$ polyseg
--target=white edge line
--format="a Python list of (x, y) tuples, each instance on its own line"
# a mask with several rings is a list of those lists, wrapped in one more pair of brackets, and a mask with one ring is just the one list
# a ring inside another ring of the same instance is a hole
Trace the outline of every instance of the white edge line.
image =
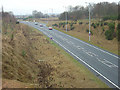
[[(103, 50), (98, 48), (92, 45), (89, 44), (81, 40), (78, 39), (62, 32), (61, 33), (65, 34), (66, 35), (74, 39), (78, 40), (79, 41), (89, 46), (93, 47), (93, 48), (97, 49), (112, 56), (116, 57), (116, 58), (120, 58), (119, 57), (112, 54)], [(57, 30), (58, 31), (58, 30)], [(60, 32), (60, 31), (59, 32)]]
[(119, 87), (106, 77), (99, 72), (91, 66), (81, 59), (76, 55), (70, 51), (62, 45), (57, 41), (54, 39), (52, 39), (65, 49), (70, 53), (81, 61), (85, 64), (90, 68), (101, 76), (113, 85), (119, 89), (120, 89), (120, 87)]
[[(46, 33), (46, 32), (42, 32), (45, 34), (50, 37), (52, 37)], [(117, 68), (118, 66), (110, 62), (112, 64), (116, 66)], [(91, 56), (91, 55), (86, 52), (87, 54)], [(105, 62), (104, 64), (106, 65)], [(40, 28), (40, 30), (41, 30), (41, 29)], [(47, 29), (46, 28), (46, 30), (47, 30)], [(70, 42), (71, 42), (71, 41), (70, 40)], [(93, 57), (93, 56), (92, 55), (92, 57)], [(108, 60), (108, 62), (109, 62), (109, 61)]]
[[(77, 55), (76, 55), (63, 46), (63, 45), (61, 45), (58, 41), (55, 40), (55, 39), (52, 39), (74, 56), (79, 59), (82, 62), (105, 79), (106, 79), (107, 81), (110, 82), (111, 84), (118, 88), (118, 89), (120, 89), (120, 87), (117, 86), (116, 84), (114, 84), (112, 81), (105, 77), (104, 75), (103, 75), (95, 69), (84, 61), (78, 57)], [(104, 52), (107, 53), (115, 57), (120, 58), (114, 55), (111, 54), (88, 44), (78, 39), (75, 38), (73, 37), (72, 38), (74, 38), (74, 39), (78, 40), (90, 46), (95, 48)], [(67, 35), (67, 34), (66, 34)], [(69, 36), (69, 35), (68, 36)], [(70, 36), (71, 37), (71, 36)]]

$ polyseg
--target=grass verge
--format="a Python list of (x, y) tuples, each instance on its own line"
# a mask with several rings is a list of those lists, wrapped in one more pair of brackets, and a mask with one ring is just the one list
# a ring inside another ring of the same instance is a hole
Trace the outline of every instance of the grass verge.
[(51, 44), (60, 50), (61, 53), (71, 61), (69, 62), (71, 62), (77, 66), (81, 69), (82, 69), (82, 70), (85, 74), (86, 75), (92, 80), (96, 82), (96, 83), (100, 85), (100, 87), (110, 88), (96, 76), (83, 65), (78, 61), (72, 57), (69, 53), (65, 52), (63, 48), (62, 48), (48, 37), (44, 35)]

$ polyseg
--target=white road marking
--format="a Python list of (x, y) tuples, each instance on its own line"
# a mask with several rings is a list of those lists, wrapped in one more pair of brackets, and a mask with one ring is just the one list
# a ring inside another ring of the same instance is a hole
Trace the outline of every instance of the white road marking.
[(84, 48), (82, 47), (76, 47), (79, 49), (84, 50)]
[(67, 41), (69, 39), (63, 38)]
[(119, 57), (110, 53), (98, 48), (85, 42), (80, 40), (76, 38), (71, 36), (59, 31), (61, 34), (64, 34), (72, 38), (85, 44), (96, 49), (108, 54), (116, 58), (119, 58), (120, 59)]
[(78, 59), (90, 68), (94, 71), (105, 79), (113, 85), (119, 89), (120, 89), (120, 87), (119, 87), (114, 83), (102, 74), (98, 71), (95, 69), (90, 65), (81, 59), (76, 55), (66, 48), (57, 41), (54, 39), (52, 39), (56, 42), (66, 50)]
[(67, 43), (70, 43), (68, 40)]
[(114, 67), (118, 68), (118, 66), (112, 63), (105, 59), (101, 59), (97, 58), (97, 60), (109, 67), (112, 67), (110, 68)]
[(71, 44), (75, 44), (71, 41), (70, 42)]
[(87, 55), (88, 53), (88, 55), (93, 57), (94, 56), (99, 56), (91, 52), (86, 52)]
[[(90, 68), (101, 76), (105, 79), (110, 82), (110, 83), (113, 84), (114, 86), (120, 89), (120, 87), (119, 87), (110, 80), (103, 75), (91, 66), (81, 59), (78, 56), (71, 52), (72, 52), (65, 48), (66, 48), (54, 39), (52, 39), (69, 52), (74, 56), (77, 58)], [(97, 48), (80, 40), (79, 41), (81, 41), (82, 43), (84, 43), (90, 46), (95, 48), (105, 53), (107, 53), (107, 54), (111, 55), (117, 58), (120, 58), (116, 56), (109, 53), (101, 49)], [(73, 38), (75, 39), (78, 40), (78, 39), (76, 39), (76, 38), (72, 37)], [(86, 52), (86, 50), (82, 50)], [(71, 36), (68, 35), (70, 38)], [(105, 61), (103, 60), (103, 61)], [(66, 34), (67, 35), (67, 34)], [(48, 36), (49, 36), (49, 35)], [(106, 60), (107, 61), (107, 60)], [(116, 65), (115, 66), (116, 66)], [(118, 67), (118, 66), (117, 67)]]
[[(80, 49), (81, 49), (88, 55), (92, 57), (99, 56), (94, 53), (90, 52), (86, 50), (84, 50), (85, 49), (80, 46), (78, 46), (72, 45), (74, 46)], [(118, 66), (106, 60), (104, 61), (99, 60), (99, 61), (109, 67), (117, 67), (118, 69)], [(66, 41), (69, 43), (74, 44), (74, 43), (70, 41)], [(63, 36), (58, 35), (61, 37)], [(61, 38), (62, 40), (64, 39), (62, 38)], [(50, 35), (50, 37), (51, 37), (51, 36)]]

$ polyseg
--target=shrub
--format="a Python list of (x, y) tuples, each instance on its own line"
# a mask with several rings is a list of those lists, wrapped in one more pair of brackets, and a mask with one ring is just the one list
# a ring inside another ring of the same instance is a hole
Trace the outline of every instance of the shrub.
[(73, 23), (70, 23), (70, 27), (74, 26), (73, 25)]
[(94, 23), (92, 23), (91, 26), (94, 26)]
[(106, 23), (105, 21), (104, 25), (108, 25), (107, 21)]
[(95, 30), (96, 26), (96, 25), (94, 24), (93, 26)]
[(119, 12), (117, 20), (120, 20), (120, 14)]
[(94, 32), (90, 31), (91, 35), (93, 35), (93, 33)]
[(103, 33), (105, 30), (103, 26), (102, 29)]
[(65, 24), (63, 24), (63, 29), (65, 26)]
[(105, 35), (107, 40), (112, 40), (113, 38), (113, 32), (110, 30), (106, 30)]
[(120, 40), (120, 23), (118, 23), (117, 28), (117, 38), (119, 42)]
[(16, 24), (19, 24), (19, 21), (17, 21)]
[(59, 29), (62, 25), (62, 23), (59, 23)]
[(101, 26), (103, 26), (103, 23), (101, 23)]
[(111, 22), (113, 23), (110, 23), (108, 24), (109, 28), (110, 31), (111, 29), (114, 33), (115, 26), (115, 23)]
[(115, 36), (116, 38), (116, 33), (114, 31), (115, 27), (115, 23), (111, 22), (113, 23), (110, 23), (108, 24), (109, 28), (110, 29), (106, 31), (105, 34), (107, 40), (112, 40)]
[(84, 23), (80, 22), (79, 21), (79, 25)]
[(54, 26), (58, 27), (58, 25), (56, 24), (51, 25)]
[(14, 36), (12, 33), (11, 38), (11, 42), (13, 40)]
[[(90, 30), (86, 29), (86, 32), (89, 33), (89, 31)], [(93, 35), (93, 33), (94, 32), (90, 31), (91, 35)]]
[(95, 24), (98, 26), (99, 26), (99, 23)]
[(78, 22), (74, 21), (73, 24), (76, 24)]
[(23, 58), (26, 54), (26, 53), (23, 49), (22, 54)]
[(75, 27), (74, 26), (70, 26), (70, 30), (73, 30)]

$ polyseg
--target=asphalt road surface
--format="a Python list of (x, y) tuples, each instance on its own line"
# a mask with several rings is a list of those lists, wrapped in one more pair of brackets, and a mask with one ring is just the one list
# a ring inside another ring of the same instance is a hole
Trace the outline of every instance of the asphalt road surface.
[(34, 22), (27, 22), (21, 21), (21, 23), (23, 23), (33, 27), (37, 29), (43, 33), (50, 38), (56, 43), (60, 46), (71, 55), (82, 64), (84, 65), (90, 70), (98, 77), (108, 85), (109, 87), (114, 88), (118, 88), (120, 89), (119, 85), (118, 84), (118, 60), (119, 60), (118, 56), (107, 51), (101, 49), (97, 47), (87, 43), (78, 39), (61, 32), (57, 30), (53, 29), (54, 30), (49, 30), (48, 27), (46, 27), (45, 23), (43, 27), (40, 27), (40, 23), (37, 25), (36, 26)]

